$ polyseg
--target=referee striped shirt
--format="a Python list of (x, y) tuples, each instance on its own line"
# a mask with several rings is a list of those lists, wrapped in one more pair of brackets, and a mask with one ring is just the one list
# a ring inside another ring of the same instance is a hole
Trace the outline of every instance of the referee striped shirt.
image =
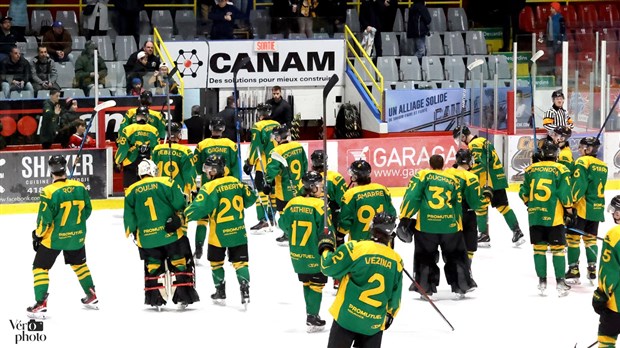
[(555, 130), (556, 127), (561, 126), (567, 126), (572, 129), (574, 126), (573, 121), (571, 118), (563, 108), (556, 108), (552, 106), (549, 110), (547, 110), (543, 118), (543, 126), (546, 130), (551, 131)]

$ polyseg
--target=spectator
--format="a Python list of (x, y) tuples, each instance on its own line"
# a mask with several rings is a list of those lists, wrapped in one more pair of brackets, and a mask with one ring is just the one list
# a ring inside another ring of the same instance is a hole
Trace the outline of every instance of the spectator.
[(15, 46), (16, 42), (16, 36), (11, 29), (12, 25), (12, 17), (5, 16), (0, 19), (0, 63), (6, 58), (7, 58), (11, 50), (11, 48)]
[(31, 66), (30, 65), (31, 70), (32, 82), (35, 93), (35, 97), (39, 90), (43, 90), (60, 89), (59, 85), (56, 83), (57, 77), (57, 71), (54, 63), (50, 58), (48, 54), (47, 48), (43, 46), (39, 46), (38, 51), (38, 55), (33, 58)]
[(25, 41), (26, 29), (28, 23), (27, 0), (11, 0), (8, 12), (8, 16), (13, 18), (12, 25), (12, 30), (18, 41)]
[(332, 37), (334, 32), (344, 32), (344, 26), (346, 22), (347, 0), (332, 0), (330, 1), (321, 1), (317, 8), (317, 15), (323, 18), (327, 18), (328, 21), (332, 27), (328, 27), (329, 33)]
[(361, 4), (359, 12), (360, 28), (367, 35), (374, 35), (374, 46), (376, 54), (376, 58), (382, 56), (381, 26), (381, 15), (385, 6), (383, 0), (361, 0)]
[(398, 0), (384, 0), (384, 7), (380, 17), (381, 24), (381, 28), (388, 32), (392, 32), (393, 30), (395, 20), (398, 9)]
[(50, 91), (50, 95), (48, 100), (44, 101), (43, 106), (43, 113), (41, 117), (40, 136), (40, 140), (43, 149), (50, 149), (52, 144), (56, 138), (60, 116), (62, 110), (59, 102), (60, 94), (59, 90), (54, 89)]
[(140, 11), (144, 9), (144, 0), (112, 0), (111, 3), (114, 4), (117, 12), (117, 26), (119, 35), (133, 35), (137, 43), (139, 41), (139, 19)]
[(70, 53), (72, 50), (72, 38), (70, 33), (64, 29), (63, 22), (57, 21), (52, 24), (52, 30), (47, 31), (42, 38), (42, 45), (46, 47), (50, 57), (57, 62), (65, 62), (70, 60), (73, 61), (73, 57)]
[(211, 40), (230, 40), (234, 39), (233, 31), (234, 29), (234, 21), (245, 17), (241, 11), (233, 5), (228, 3), (227, 0), (218, 0), (217, 5), (212, 7), (208, 18), (213, 21), (213, 24), (210, 36)]
[[(562, 48), (562, 41), (564, 41), (566, 33), (565, 22), (563, 17), (561, 13), (561, 5), (557, 2), (551, 3), (550, 14), (547, 24), (547, 46), (552, 47), (552, 54), (554, 55), (561, 52)], [(555, 63), (555, 59), (551, 61)]]
[(431, 22), (431, 16), (425, 4), (425, 0), (414, 0), (412, 6), (409, 11), (407, 29), (407, 39), (413, 39), (415, 54), (420, 60), (426, 55), (425, 38), (430, 32), (429, 26)]
[[(108, 11), (108, 0), (89, 0), (85, 3), (88, 5), (95, 5), (93, 12), (89, 15), (84, 15), (84, 29), (87, 29), (86, 37), (89, 41), (92, 36), (98, 36), (100, 35), (105, 36), (109, 28)], [(130, 22), (129, 20), (124, 22)], [(132, 18), (130, 17), (124, 17), (127, 18)], [(137, 16), (133, 18), (138, 18)], [(125, 1), (130, 2), (129, 0)]]
[(226, 104), (225, 108), (216, 115), (215, 118), (222, 118), (225, 124), (225, 128), (222, 135), (223, 138), (227, 138), (234, 142), (238, 141), (237, 140), (236, 126), (235, 117), (235, 104), (233, 96), (228, 96), (226, 100)]
[(290, 32), (290, 21), (293, 14), (289, 0), (273, 0), (272, 3), (273, 3), (270, 9), (271, 27), (272, 33), (277, 34), (281, 33), (286, 39)]
[(131, 86), (130, 95), (133, 96), (140, 96), (142, 92), (146, 91), (145, 90), (142, 85), (142, 80), (138, 77), (134, 77), (131, 81)]
[[(85, 48), (77, 59), (75, 67), (75, 76), (76, 82), (75, 86), (84, 90), (85, 95), (88, 95), (90, 90), (95, 84), (94, 75), (95, 77), (94, 66), (94, 51), (96, 47), (95, 43), (89, 40), (85, 43)], [(107, 75), (107, 68), (103, 59), (99, 54), (98, 57), (98, 65), (97, 67), (99, 76), (99, 87), (103, 89), (105, 78)]]
[(146, 71), (153, 72), (158, 70), (161, 63), (160, 58), (154, 55), (154, 45), (153, 41), (147, 40), (144, 44), (141, 50), (138, 51), (131, 54), (127, 61), (125, 65), (125, 70), (127, 74), (131, 73), (134, 69), (134, 68), (138, 63), (138, 55), (142, 52), (146, 53), (147, 61), (145, 65), (146, 67)]
[(134, 84), (133, 82), (135, 78), (139, 79), (141, 83), (144, 81), (145, 76), (150, 70), (148, 66), (148, 59), (147, 55), (144, 51), (140, 51), (137, 56), (137, 63), (132, 66), (132, 70), (128, 72), (127, 77), (127, 92), (128, 94), (132, 93), (132, 89)]
[(58, 134), (55, 140), (60, 143), (63, 148), (69, 147), (69, 143), (71, 135), (76, 132), (76, 123), (79, 119), (80, 114), (77, 111), (78, 104), (76, 99), (71, 98), (67, 98), (64, 103), (64, 107), (61, 114), (58, 127)]
[[(157, 95), (165, 95), (166, 93), (165, 87), (167, 83), (166, 80), (168, 77), (169, 70), (167, 64), (164, 62), (162, 62), (158, 71), (155, 71), (154, 75), (149, 79), (149, 85), (155, 86)], [(169, 94), (178, 94), (178, 84), (174, 81), (173, 76), (169, 76), (171, 82), (169, 90)]]
[(26, 90), (30, 91), (34, 94), (33, 85), (29, 82), (31, 79), (31, 70), (30, 65), (26, 59), (21, 56), (20, 48), (13, 47), (10, 52), (8, 57), (0, 63), (0, 80), (2, 80), (2, 90), (8, 99), (11, 91), (18, 91), (20, 92)]
[(69, 142), (69, 148), (79, 148), (84, 140), (83, 148), (95, 148), (96, 144), (95, 140), (87, 134), (85, 134), (86, 130), (86, 122), (80, 119), (75, 122), (76, 132), (70, 137)]
[[(210, 130), (208, 130), (208, 127), (205, 127), (205, 118), (201, 116), (200, 109), (202, 108), (198, 105), (193, 105), (191, 111), (191, 117), (185, 120), (184, 122), (187, 128), (188, 138), (188, 144), (197, 144), (205, 138), (211, 137)], [(205, 131), (210, 132), (206, 137)]]
[(292, 12), (297, 16), (297, 20), (299, 28), (299, 32), (305, 34), (307, 38), (313, 38), (313, 17), (316, 17), (316, 9), (318, 5), (318, 1), (314, 0), (297, 0), (297, 2), (292, 4)]
[(290, 105), (287, 101), (283, 99), (282, 95), (281, 86), (273, 86), (272, 89), (272, 99), (268, 99), (266, 103), (271, 105), (272, 112), (270, 118), (271, 119), (276, 121), (282, 125), (286, 124), (290, 129), (293, 116), (292, 109)]

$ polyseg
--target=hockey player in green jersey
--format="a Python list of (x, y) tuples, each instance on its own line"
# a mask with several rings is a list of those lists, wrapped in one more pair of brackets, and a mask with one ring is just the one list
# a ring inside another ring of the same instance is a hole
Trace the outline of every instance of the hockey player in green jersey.
[[(310, 155), (312, 170), (318, 172), (322, 175), (327, 171), (327, 185), (328, 203), (331, 213), (331, 220), (334, 225), (334, 229), (336, 230), (340, 211), (340, 206), (343, 197), (348, 188), (345, 179), (339, 172), (331, 170), (325, 170), (325, 155), (324, 150), (320, 149), (315, 151)], [(337, 233), (337, 247), (344, 243), (344, 235)]]
[(572, 190), (575, 212), (575, 218), (573, 227), (588, 234), (583, 236), (567, 230), (568, 254), (568, 261), (569, 269), (566, 275), (567, 283), (580, 284), (579, 258), (580, 254), (580, 239), (582, 238), (585, 245), (587, 264), (587, 276), (592, 283), (596, 276), (596, 261), (598, 253), (597, 236), (599, 222), (604, 222), (604, 212), (605, 202), (604, 191), (607, 180), (608, 172), (607, 164), (596, 157), (601, 143), (596, 137), (585, 137), (580, 140), (579, 151), (581, 155), (575, 162), (572, 180)]
[(370, 231), (371, 224), (374, 217), (377, 213), (384, 212), (390, 215), (396, 215), (396, 211), (392, 203), (392, 200), (388, 189), (383, 185), (371, 182), (371, 166), (366, 160), (356, 160), (349, 166), (349, 174), (352, 182), (357, 185), (352, 188), (348, 189), (342, 198), (338, 224), (338, 232), (345, 235), (349, 234), (349, 240), (357, 240), (355, 241), (367, 240), (371, 238)]
[[(267, 104), (257, 104), (258, 121), (253, 126), (251, 130), (251, 140), (248, 158), (243, 167), (244, 172), (248, 175), (255, 169), (254, 183), (260, 196), (256, 203), (256, 210), (259, 221), (256, 225), (250, 228), (252, 230), (259, 230), (269, 226), (267, 219), (273, 221), (273, 216), (265, 217), (265, 210), (269, 215), (272, 210), (268, 208), (270, 204), (270, 198), (262, 192), (264, 184), (264, 172), (268, 156), (277, 143), (272, 138), (273, 129), (280, 126), (278, 122), (270, 118), (271, 109), (271, 105)], [(260, 205), (262, 201), (263, 206)]]
[[(225, 120), (221, 117), (213, 117), (209, 126), (212, 134), (211, 138), (204, 139), (196, 145), (194, 152), (194, 163), (196, 174), (200, 176), (200, 181), (203, 185), (210, 180), (208, 175), (203, 172), (203, 166), (206, 160), (210, 155), (215, 154), (222, 157), (226, 166), (224, 169), (224, 176), (230, 175), (240, 180), (240, 171), (237, 154), (238, 149), (237, 144), (229, 139), (221, 136), (225, 129)], [(200, 259), (203, 254), (203, 247), (207, 236), (206, 227), (208, 223), (207, 218), (197, 221), (197, 226), (195, 239), (196, 259)]]
[[(481, 186), (490, 186), (493, 190), (493, 198), (491, 201), (491, 206), (497, 209), (503, 216), (507, 224), (513, 233), (512, 241), (516, 247), (525, 242), (524, 236), (520, 228), (515, 214), (509, 206), (506, 190), (508, 184), (504, 168), (497, 153), (496, 152), (492, 143), (482, 137), (473, 135), (468, 127), (464, 126), (458, 126), (453, 131), (453, 136), (458, 142), (467, 145), (473, 156), (475, 161), (473, 166), (470, 170), (472, 173), (477, 175)], [(490, 247), (490, 235), (487, 229), (488, 225), (488, 209), (483, 209), (476, 212), (478, 221), (477, 221), (480, 234), (478, 242), (480, 246), (486, 247)]]
[(52, 178), (52, 184), (46, 186), (41, 193), (36, 228), (32, 233), (33, 243), (33, 248), (36, 253), (33, 264), (35, 304), (27, 308), (28, 317), (44, 319), (47, 312), (47, 303), (49, 283), (49, 271), (52, 267), (58, 255), (63, 252), (65, 263), (71, 265), (72, 270), (76, 273), (80, 284), (86, 295), (81, 301), (87, 307), (97, 309), (96, 305), (98, 301), (90, 271), (86, 263), (85, 239), (86, 235), (86, 222), (91, 213), (92, 208), (88, 192), (82, 183), (74, 180), (67, 179), (66, 172), (67, 160), (59, 155), (54, 155), (47, 161)]
[(181, 188), (168, 177), (157, 177), (157, 167), (153, 161), (145, 159), (138, 166), (138, 173), (140, 180), (129, 187), (126, 191), (124, 206), (124, 223), (126, 236), (131, 237), (139, 248), (141, 258), (144, 262), (145, 278), (145, 304), (159, 308), (166, 304), (169, 297), (182, 308), (200, 300), (195, 288), (194, 266), (190, 244), (186, 234), (186, 224), (183, 220), (182, 215), (186, 202)]
[(120, 132), (117, 140), (118, 148), (115, 157), (115, 163), (119, 166), (123, 168), (123, 187), (127, 188), (132, 184), (137, 181), (137, 165), (144, 159), (150, 159), (152, 151), (158, 143), (158, 138), (159, 134), (156, 128), (148, 124), (149, 117), (148, 110), (144, 107), (139, 107), (135, 115), (136, 123), (129, 125)]
[[(278, 145), (274, 148), (269, 156), (265, 176), (265, 184), (263, 188), (263, 192), (266, 196), (272, 193), (272, 185), (274, 190), (275, 205), (278, 212), (281, 213), (288, 202), (295, 197), (298, 186), (304, 173), (306, 173), (308, 166), (306, 153), (301, 144), (295, 141), (291, 141), (289, 128), (285, 125), (273, 129), (273, 136)], [(279, 243), (286, 243), (288, 240), (285, 233), (275, 240)]]
[[(319, 313), (322, 297), (322, 292), (327, 278), (321, 271), (319, 264), (320, 255), (317, 250), (318, 241), (324, 234), (324, 220), (323, 179), (320, 173), (313, 171), (308, 171), (302, 178), (304, 194), (291, 199), (286, 206), (279, 220), (279, 226), (287, 235), (289, 239), (290, 255), (295, 273), (297, 273), (299, 281), (303, 282), (304, 295), (307, 316), (306, 323), (308, 332), (316, 332), (324, 329), (325, 321), (320, 318)], [(328, 227), (331, 231), (330, 219), (328, 219)]]
[[(570, 148), (568, 140), (572, 136), (572, 131), (570, 127), (566, 126), (557, 126), (553, 131), (549, 131), (549, 133), (547, 137), (538, 141), (538, 148), (540, 149), (545, 142), (550, 141), (554, 142), (560, 149), (560, 151), (557, 162), (564, 165), (568, 168), (572, 174), (574, 170), (574, 162), (572, 152)], [(533, 158), (533, 164), (541, 160), (539, 156), (539, 158)], [(540, 150), (536, 154), (540, 155)]]
[[(471, 279), (465, 243), (462, 235), (459, 231), (458, 217), (461, 213), (461, 209), (458, 203), (458, 195), (460, 191), (459, 182), (455, 177), (443, 170), (444, 160), (441, 155), (432, 155), (429, 160), (430, 168), (421, 170), (411, 179), (402, 201), (400, 213), (401, 224), (397, 230), (397, 235), (403, 242), (410, 243), (415, 238), (414, 255), (414, 273), (416, 280), (429, 296), (437, 292), (436, 288), (439, 283), (440, 273), (437, 263), (439, 259), (439, 248), (440, 246), (445, 264), (444, 271), (446, 279), (457, 299), (463, 298), (466, 292), (473, 290), (474, 283)], [(414, 228), (401, 228), (407, 225), (412, 225), (413, 221)], [(417, 219), (413, 219), (417, 213)]]
[(620, 317), (618, 300), (620, 297), (620, 242), (620, 200), (620, 195), (613, 197), (607, 209), (613, 219), (616, 225), (610, 229), (604, 239), (599, 266), (598, 282), (598, 286), (593, 295), (592, 304), (594, 310), (600, 317), (598, 331), (598, 347), (605, 348), (616, 347), (616, 343), (620, 329)]
[(209, 180), (202, 186), (195, 199), (185, 211), (188, 221), (197, 221), (203, 219), (208, 219), (210, 226), (207, 253), (207, 258), (211, 264), (212, 276), (216, 291), (211, 297), (216, 304), (223, 304), (226, 300), (224, 262), (226, 253), (235, 270), (240, 287), (242, 304), (247, 305), (249, 301), (249, 287), (250, 277), (248, 265), (249, 260), (248, 253), (247, 237), (244, 220), (244, 208), (248, 208), (256, 201), (256, 195), (249, 187), (233, 176), (225, 176), (225, 161), (223, 157), (217, 154), (211, 154), (204, 160), (203, 169)]
[(129, 109), (125, 114), (123, 118), (119, 127), (118, 134), (120, 135), (124, 128), (132, 124), (137, 122), (136, 117), (137, 111), (142, 107), (146, 108), (149, 114), (148, 123), (154, 127), (158, 130), (158, 137), (163, 138), (166, 133), (166, 126), (164, 118), (161, 112), (150, 109), (153, 101), (153, 96), (151, 91), (145, 91), (140, 94), (139, 99), (140, 106), (136, 108)]
[(329, 311), (334, 318), (330, 332), (327, 348), (336, 348), (351, 347), (354, 341), (356, 347), (377, 348), (381, 346), (383, 331), (387, 330), (399, 311), (402, 291), (402, 277), (403, 263), (400, 255), (390, 247), (394, 234), (395, 216), (382, 212), (375, 215), (371, 223), (370, 240), (350, 241), (335, 249), (335, 239), (333, 235), (326, 236), (319, 241), (319, 250), (322, 273), (328, 276), (342, 279), (336, 298)]
[(572, 202), (570, 182), (570, 172), (565, 166), (556, 162), (559, 150), (558, 146), (553, 142), (546, 142), (541, 149), (541, 161), (533, 164), (525, 169), (524, 181), (520, 188), (519, 195), (528, 208), (528, 217), (530, 229), (530, 240), (533, 247), (536, 273), (539, 278), (538, 288), (543, 296), (547, 286), (547, 262), (546, 253), (548, 248), (551, 250), (556, 281), (556, 287), (559, 296), (566, 296), (571, 287), (566, 284), (564, 276), (565, 270), (565, 223), (570, 225), (572, 217)]
[(168, 135), (170, 144), (159, 144), (153, 149), (152, 160), (156, 165), (161, 176), (167, 176), (173, 179), (174, 182), (181, 187), (185, 195), (189, 197), (191, 193), (195, 188), (195, 175), (194, 162), (195, 158), (192, 151), (185, 145), (179, 144), (181, 133), (181, 127), (177, 122), (172, 122), (170, 129), (171, 133)]

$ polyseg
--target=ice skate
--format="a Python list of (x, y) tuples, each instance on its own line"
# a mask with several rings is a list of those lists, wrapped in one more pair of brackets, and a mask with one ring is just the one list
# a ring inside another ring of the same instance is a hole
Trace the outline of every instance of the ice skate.
[(490, 242), (490, 237), (488, 233), (480, 233), (478, 237), (478, 247), (485, 248), (489, 248), (491, 247)]
[(309, 314), (308, 313), (306, 322), (307, 328), (307, 332), (310, 333), (318, 332), (323, 331), (325, 327), (326, 321), (321, 319), (319, 315), (313, 315)]
[(203, 245), (201, 244), (196, 244), (196, 249), (194, 255), (195, 259), (198, 260), (203, 256)]
[(284, 232), (281, 237), (276, 238), (276, 243), (277, 241), (278, 245), (288, 247), (288, 243), (289, 241), (288, 237)]
[(525, 239), (523, 234), (519, 227), (517, 225), (513, 231), (513, 235), (512, 242), (513, 242), (515, 247), (517, 247), (525, 243)]
[(580, 279), (580, 273), (578, 265), (570, 265), (568, 271), (565, 275), (565, 280), (567, 284), (576, 285), (577, 285), (581, 284)]
[(473, 278), (471, 278), (470, 288), (466, 291), (469, 292), (467, 293), (475, 291), (476, 290), (478, 286), (476, 282), (475, 282)]
[(258, 223), (249, 229), (255, 232), (270, 226), (266, 219), (261, 219)]
[(218, 285), (216, 285), (216, 292), (210, 296), (212, 299), (214, 304), (219, 305), (225, 305), (226, 296), (225, 287), (225, 282), (223, 282)]
[(45, 294), (44, 299), (41, 301), (37, 301), (34, 305), (27, 308), (27, 315), (29, 318), (38, 319), (46, 319), (47, 315), (47, 300), (48, 294)]
[(540, 293), (540, 296), (545, 296), (545, 292), (547, 287), (547, 282), (546, 278), (540, 277), (539, 280), (538, 289)]
[(246, 280), (242, 280), (240, 286), (241, 298), (241, 302), (244, 307), (244, 310), (247, 310), (248, 304), (250, 303), (249, 288), (249, 284)]
[(560, 297), (564, 297), (568, 295), (569, 291), (572, 288), (568, 285), (567, 285), (564, 278), (558, 278), (556, 288), (558, 292), (558, 296)]
[(596, 269), (596, 264), (594, 263), (589, 263), (587, 267), (587, 276), (589, 280), (591, 285), (593, 286), (597, 285), (596, 282), (596, 276), (597, 278)]
[(99, 309), (98, 304), (98, 299), (96, 295), (94, 287), (90, 287), (92, 288), (89, 288), (89, 294), (85, 297), (81, 299), (82, 304), (87, 308), (90, 309), (98, 310)]
[(454, 300), (461, 300), (465, 298), (465, 293), (463, 292), (453, 292), (454, 296)]

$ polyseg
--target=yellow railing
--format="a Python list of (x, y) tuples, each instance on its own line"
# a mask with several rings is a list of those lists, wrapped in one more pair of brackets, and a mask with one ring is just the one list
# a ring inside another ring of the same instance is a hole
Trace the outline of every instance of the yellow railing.
[[(384, 121), (383, 110), (384, 79), (381, 73), (377, 68), (370, 57), (363, 48), (353, 33), (347, 25), (345, 25), (344, 33), (345, 35), (345, 41), (347, 48), (345, 53), (347, 63), (375, 105), (379, 112), (382, 121)], [(367, 75), (372, 78), (373, 87), (380, 91), (380, 99), (378, 102), (377, 100), (361, 77), (354, 65), (348, 58), (350, 52), (355, 58), (355, 60), (360, 62)], [(371, 65), (377, 78), (372, 77), (374, 76), (367, 67), (358, 53), (358, 49), (362, 54), (363, 58)]]
[[(158, 56), (163, 57), (165, 56), (171, 64), (169, 69), (172, 70), (175, 62), (165, 45), (164, 41), (161, 37), (157, 29), (158, 28), (153, 28), (153, 32), (154, 46), (156, 52)], [(178, 69), (175, 74), (178, 78), (179, 82), (179, 94), (184, 97), (184, 81)]]

